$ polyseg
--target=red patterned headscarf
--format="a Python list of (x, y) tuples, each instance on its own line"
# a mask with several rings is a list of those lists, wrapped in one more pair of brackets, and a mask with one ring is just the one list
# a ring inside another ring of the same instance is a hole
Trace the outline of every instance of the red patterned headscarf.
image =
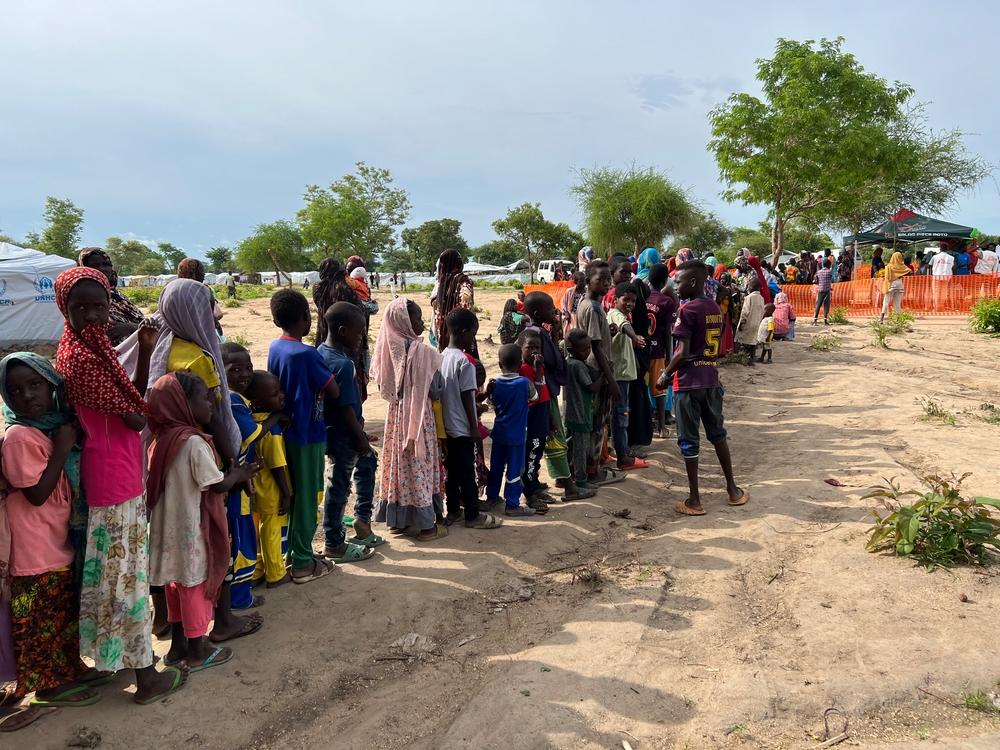
[(81, 281), (88, 280), (99, 284), (110, 294), (110, 283), (101, 272), (85, 267), (75, 267), (60, 273), (55, 282), (56, 304), (66, 319), (63, 335), (59, 343), (56, 355), (56, 369), (64, 378), (67, 395), (72, 405), (81, 404), (102, 413), (109, 414), (148, 413), (145, 402), (123, 369), (107, 333), (106, 326), (87, 325), (80, 331), (74, 330), (69, 323), (67, 307), (71, 289)]

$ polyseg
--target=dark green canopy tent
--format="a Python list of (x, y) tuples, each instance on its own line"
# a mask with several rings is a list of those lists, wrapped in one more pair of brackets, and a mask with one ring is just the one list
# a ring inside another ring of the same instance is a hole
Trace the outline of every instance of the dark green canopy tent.
[(843, 243), (845, 247), (852, 244), (865, 245), (904, 243), (938, 240), (968, 240), (979, 234), (976, 229), (931, 218), (917, 214), (907, 209), (902, 209), (889, 220), (871, 230), (856, 235), (843, 237)]

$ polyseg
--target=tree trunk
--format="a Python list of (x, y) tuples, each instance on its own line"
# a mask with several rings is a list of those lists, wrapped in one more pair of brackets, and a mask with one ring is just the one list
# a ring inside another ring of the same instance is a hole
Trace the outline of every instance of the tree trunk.
[(772, 246), (772, 255), (771, 264), (772, 268), (776, 268), (778, 263), (778, 259), (783, 250), (785, 220), (776, 212), (774, 223), (772, 229), (772, 236), (771, 240)]

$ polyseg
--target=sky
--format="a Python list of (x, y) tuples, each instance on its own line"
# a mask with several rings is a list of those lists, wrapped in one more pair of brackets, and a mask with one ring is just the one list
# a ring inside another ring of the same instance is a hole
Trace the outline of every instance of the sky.
[[(352, 169), (357, 160), (389, 169), (413, 202), (408, 227), (433, 218), (458, 218), (471, 246), (495, 239), (490, 223), (524, 201), (539, 202), (547, 218), (579, 227), (581, 217), (570, 191), (578, 168), (634, 165), (662, 170), (730, 225), (756, 225), (767, 207), (724, 203), (713, 157), (708, 151), (708, 111), (734, 91), (756, 92), (754, 60), (771, 55), (776, 38), (813, 39), (841, 36), (868, 71), (913, 85), (934, 129), (961, 128), (970, 151), (1000, 165), (1000, 73), (985, 31), (995, 28), (996, 10), (989, 2), (739, 2), (712, 3), (552, 1), (403, 2), (329, 3), (267, 0), (175, 2), (0, 0), (0, 231), (18, 237), (41, 228), (45, 196), (69, 198), (86, 212), (81, 245), (99, 245), (112, 234), (152, 242), (169, 241), (200, 257), (214, 245), (234, 245), (260, 223), (294, 217), (307, 184), (327, 185)], [(944, 218), (1000, 234), (1000, 187), (989, 179)]]

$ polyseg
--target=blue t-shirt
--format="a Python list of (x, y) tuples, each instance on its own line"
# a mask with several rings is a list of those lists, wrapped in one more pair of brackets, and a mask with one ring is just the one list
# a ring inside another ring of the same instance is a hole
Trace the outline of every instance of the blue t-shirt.
[(270, 344), (268, 359), (268, 370), (278, 378), (286, 398), (284, 413), (290, 418), (291, 424), (284, 432), (286, 441), (297, 445), (325, 443), (325, 431), (322, 392), (333, 376), (317, 349), (304, 343), (300, 340), (283, 336)]
[(241, 394), (231, 391), (230, 394), (232, 413), (241, 435), (241, 445), (239, 455), (240, 463), (246, 464), (252, 462), (255, 457), (255, 450), (252, 444), (260, 435), (262, 431), (261, 425), (254, 420), (249, 402)]
[(492, 396), (496, 416), (491, 436), (494, 443), (504, 445), (524, 445), (526, 438), (531, 383), (527, 377), (520, 376), (512, 378), (500, 377), (494, 381)]
[(359, 423), (363, 424), (362, 406), (359, 386), (354, 362), (347, 354), (323, 343), (317, 349), (340, 388), (340, 395), (336, 400), (327, 396), (324, 400), (324, 413), (327, 441), (345, 439), (349, 437), (347, 433), (341, 412), (342, 407), (351, 406)]

